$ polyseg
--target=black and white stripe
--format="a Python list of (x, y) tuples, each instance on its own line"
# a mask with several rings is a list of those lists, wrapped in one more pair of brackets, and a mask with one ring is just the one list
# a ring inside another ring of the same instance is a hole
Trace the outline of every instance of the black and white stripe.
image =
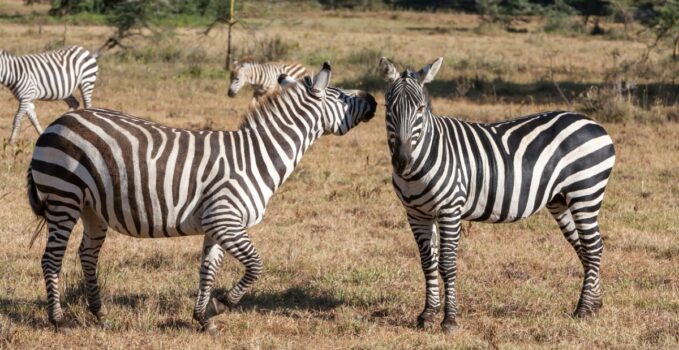
[(8, 144), (14, 144), (18, 135), (21, 120), (26, 113), (39, 135), (43, 131), (36, 116), (33, 100), (64, 100), (68, 105), (71, 111), (77, 109), (79, 104), (74, 95), (75, 89), (79, 87), (82, 94), (85, 108), (91, 107), (91, 98), (97, 75), (98, 67), (95, 57), (87, 50), (78, 46), (69, 47), (44, 53), (18, 56), (0, 50), (0, 83), (9, 88), (19, 102), (19, 107), (14, 118), (12, 132)]
[[(376, 106), (374, 98), (366, 92), (329, 87), (330, 67), (326, 64), (313, 81), (309, 78), (288, 85), (278, 93), (268, 96), (253, 109), (239, 130), (230, 132), (191, 131), (169, 127), (109, 110), (87, 109), (67, 113), (52, 123), (38, 139), (28, 173), (29, 200), (34, 212), (46, 219), (50, 236), (41, 262), (47, 287), (49, 319), (57, 327), (63, 320), (59, 299), (58, 276), (70, 233), (78, 218), (83, 220), (84, 234), (80, 249), (80, 257), (87, 284), (90, 310), (99, 318), (103, 316), (96, 276), (97, 258), (109, 227), (129, 236), (158, 238), (200, 234), (205, 236), (200, 273), (200, 283), (194, 315), (204, 329), (214, 329), (210, 318), (237, 303), (262, 272), (262, 262), (246, 231), (262, 219), (268, 201), (281, 184), (289, 177), (304, 153), (319, 136), (329, 133), (342, 135), (361, 122), (369, 120), (374, 114)], [(224, 303), (210, 297), (216, 274), (226, 251), (245, 265), (245, 275), (229, 292)]]
[(456, 326), (457, 305), (455, 296), (456, 252), (460, 236), (460, 220), (491, 222), (511, 222), (525, 218), (546, 207), (555, 218), (565, 237), (575, 249), (584, 267), (584, 282), (574, 316), (582, 317), (595, 313), (602, 303), (599, 275), (600, 261), (603, 247), (597, 219), (608, 180), (615, 161), (615, 153), (611, 138), (599, 124), (581, 115), (569, 112), (549, 112), (493, 124), (479, 124), (434, 115), (424, 85), (432, 80), (440, 68), (441, 58), (417, 72), (407, 70), (399, 74), (391, 62), (383, 58), (380, 62), (380, 71), (389, 83), (385, 93), (388, 142), (392, 157), (394, 189), (406, 209), (408, 220), (418, 245), (426, 281), (427, 298), (424, 310), (418, 318), (418, 324), (423, 327), (431, 324), (434, 315), (440, 308), (438, 276), (442, 277), (445, 288), (445, 317), (441, 327), (448, 331)]
[(235, 97), (239, 90), (248, 83), (254, 89), (253, 97), (257, 98), (277, 88), (278, 87), (277, 80), (280, 75), (284, 74), (295, 80), (299, 80), (309, 73), (303, 65), (296, 63), (277, 63), (273, 62), (265, 63), (259, 63), (250, 60), (241, 62), (235, 61), (231, 71), (231, 80), (229, 88), (228, 96)]

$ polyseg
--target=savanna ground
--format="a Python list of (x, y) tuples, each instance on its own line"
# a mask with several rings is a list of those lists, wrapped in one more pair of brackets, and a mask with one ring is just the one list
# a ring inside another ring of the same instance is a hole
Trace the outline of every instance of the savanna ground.
[[(525, 221), (509, 225), (467, 224), (459, 250), (458, 296), (460, 329), (451, 334), (417, 330), (413, 324), (424, 302), (424, 284), (417, 251), (399, 202), (392, 190), (382, 105), (373, 120), (342, 137), (326, 136), (311, 148), (291, 178), (274, 197), (263, 222), (249, 231), (265, 263), (265, 273), (235, 311), (217, 317), (221, 334), (215, 338), (199, 332), (191, 317), (198, 279), (201, 237), (142, 241), (111, 232), (102, 250), (100, 276), (110, 329), (94, 327), (79, 280), (81, 274), (76, 251), (83, 231), (79, 225), (72, 235), (62, 272), (62, 301), (68, 319), (76, 325), (69, 335), (54, 332), (47, 321), (46, 298), (40, 263), (46, 237), (41, 235), (32, 249), (27, 249), (36, 220), (25, 197), (25, 174), (36, 134), (25, 118), (18, 147), (5, 147), (0, 154), (0, 348), (344, 348), (676, 348), (679, 344), (679, 132), (679, 124), (665, 120), (677, 115), (673, 100), (666, 99), (647, 107), (652, 120), (604, 124), (615, 141), (618, 157), (600, 217), (605, 246), (602, 268), (604, 306), (596, 317), (584, 320), (570, 318), (581, 286), (582, 271), (578, 259), (546, 210)], [(300, 61), (317, 71), (326, 58), (333, 61), (333, 83), (347, 87), (366, 86), (383, 102), (380, 80), (369, 75), (381, 54), (418, 68), (441, 55), (446, 60), (432, 91), (435, 111), (472, 120), (494, 121), (545, 110), (571, 108), (557, 92), (554, 82), (563, 88), (566, 100), (572, 101), (591, 85), (602, 85), (609, 69), (619, 61), (637, 58), (645, 48), (644, 40), (542, 33), (538, 23), (528, 23), (528, 33), (510, 34), (480, 25), (476, 16), (398, 12), (360, 13), (308, 11), (299, 12), (268, 6), (269, 14), (248, 20), (249, 31), (236, 27), (235, 42), (240, 51), (256, 51), (255, 44), (278, 37), (288, 47), (287, 59)], [(197, 129), (231, 129), (237, 127), (250, 99), (248, 89), (232, 100), (226, 96), (228, 74), (222, 71), (226, 31), (218, 27), (207, 37), (200, 34), (203, 28), (182, 28), (170, 37), (150, 43), (142, 41), (129, 53), (111, 51), (100, 58), (100, 74), (94, 95), (94, 106), (116, 109), (178, 127)], [(14, 11), (27, 11), (15, 2), (0, 3), (0, 48), (22, 54), (59, 46), (64, 38), (64, 26), (13, 17)], [(95, 48), (104, 41), (112, 29), (102, 26), (68, 25), (65, 43)], [(0, 93), (0, 136), (6, 143), (16, 102), (4, 87)], [(226, 259), (219, 275), (218, 294), (229, 288), (244, 271), (234, 259)], [(65, 102), (37, 102), (37, 113), (44, 126), (67, 110)], [(665, 67), (668, 51), (661, 48), (649, 58), (658, 67)]]

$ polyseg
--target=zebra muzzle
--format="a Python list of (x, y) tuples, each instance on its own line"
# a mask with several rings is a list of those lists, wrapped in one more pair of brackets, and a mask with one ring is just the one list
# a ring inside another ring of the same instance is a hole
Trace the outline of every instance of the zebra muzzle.
[(397, 138), (394, 145), (392, 152), (392, 164), (394, 172), (398, 174), (403, 174), (407, 166), (410, 162), (411, 158), (410, 146), (410, 139), (403, 143)]

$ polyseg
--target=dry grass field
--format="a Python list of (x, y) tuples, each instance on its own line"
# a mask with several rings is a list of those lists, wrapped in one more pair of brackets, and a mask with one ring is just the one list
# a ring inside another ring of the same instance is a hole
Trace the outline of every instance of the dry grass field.
[[(140, 240), (110, 232), (103, 249), (99, 267), (110, 329), (100, 330), (87, 310), (77, 255), (82, 228), (75, 227), (62, 270), (62, 301), (68, 319), (75, 325), (69, 335), (54, 332), (47, 321), (46, 295), (39, 261), (46, 241), (42, 235), (31, 250), (27, 247), (36, 221), (25, 196), (25, 175), (36, 134), (25, 118), (18, 146), (0, 149), (0, 348), (131, 348), (338, 349), (452, 349), (597, 348), (627, 349), (679, 347), (679, 123), (660, 120), (604, 124), (616, 144), (618, 157), (600, 217), (605, 247), (602, 265), (604, 306), (596, 317), (580, 321), (570, 317), (578, 296), (583, 271), (577, 257), (546, 210), (525, 221), (507, 225), (466, 224), (460, 248), (458, 283), (460, 329), (450, 334), (418, 330), (413, 326), (424, 301), (424, 286), (417, 249), (406, 223), (404, 212), (392, 190), (383, 109), (380, 105), (376, 118), (342, 137), (327, 136), (319, 140), (306, 155), (291, 178), (274, 197), (263, 222), (249, 231), (265, 263), (265, 273), (235, 311), (217, 317), (220, 336), (201, 334), (191, 316), (198, 283), (198, 269), (202, 238)], [(437, 84), (432, 85), (434, 111), (472, 120), (495, 121), (540, 111), (569, 108), (556, 93), (552, 80), (565, 87), (568, 100), (589, 85), (603, 83), (607, 70), (617, 62), (638, 57), (645, 47), (641, 41), (602, 37), (544, 34), (532, 23), (528, 33), (509, 33), (482, 28), (475, 16), (400, 12), (354, 13), (313, 11), (289, 12), (247, 20), (248, 30), (236, 26), (235, 39), (239, 52), (255, 50), (256, 43), (277, 37), (288, 46), (287, 59), (302, 61), (317, 72), (323, 59), (333, 61), (334, 85), (376, 87), (375, 98), (382, 103), (381, 84), (369, 75), (381, 54), (418, 68), (438, 56), (446, 57)], [(234, 129), (250, 100), (250, 89), (231, 100), (226, 96), (229, 75), (221, 70), (225, 49), (226, 30), (217, 27), (208, 37), (201, 35), (202, 28), (181, 28), (170, 37), (152, 42), (141, 41), (129, 52), (111, 51), (100, 58), (100, 77), (94, 93), (94, 105), (120, 110), (177, 127), (196, 129)], [(64, 25), (16, 21), (10, 16), (0, 22), (0, 48), (22, 54), (59, 46), (64, 37)], [(97, 48), (112, 30), (106, 26), (67, 26), (65, 43)], [(17, 103), (6, 88), (0, 89), (0, 141), (6, 142)], [(219, 274), (218, 293), (228, 289), (244, 271), (234, 259), (226, 259)], [(64, 102), (37, 102), (37, 113), (44, 127), (68, 109)], [(661, 118), (677, 114), (673, 101), (660, 101), (648, 108)], [(658, 67), (666, 67), (669, 51), (660, 48), (650, 59)], [(2, 2), (0, 12), (28, 11), (14, 2)], [(464, 90), (469, 82), (488, 82), (472, 94)], [(652, 81), (656, 76), (638, 76), (639, 82)]]

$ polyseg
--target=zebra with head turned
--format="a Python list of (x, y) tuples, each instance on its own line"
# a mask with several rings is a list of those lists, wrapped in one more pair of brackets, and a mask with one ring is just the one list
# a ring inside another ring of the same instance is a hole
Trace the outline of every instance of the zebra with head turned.
[(265, 63), (260, 63), (250, 60), (243, 61), (235, 61), (231, 70), (231, 80), (228, 93), (228, 97), (235, 97), (239, 90), (246, 84), (250, 84), (254, 90), (253, 97), (257, 98), (277, 88), (278, 84), (277, 80), (280, 75), (284, 74), (295, 80), (299, 80), (309, 73), (303, 65), (296, 63), (277, 63), (273, 62)]
[(407, 69), (399, 74), (389, 59), (382, 58), (378, 66), (388, 85), (385, 94), (388, 143), (392, 157), (394, 190), (406, 209), (408, 220), (418, 246), (426, 282), (426, 301), (424, 309), (418, 318), (418, 327), (429, 327), (440, 307), (438, 277), (442, 277), (445, 289), (445, 314), (442, 326), (445, 331), (456, 328), (457, 304), (455, 294), (456, 268), (456, 252), (460, 237), (460, 220), (492, 222), (511, 222), (526, 218), (546, 206), (554, 217), (568, 242), (574, 247), (584, 268), (584, 282), (574, 316), (582, 317), (595, 313), (602, 305), (599, 271), (603, 247), (597, 219), (604, 193), (615, 159), (615, 153), (611, 138), (599, 124), (581, 115), (568, 112), (549, 112), (493, 124), (472, 123), (433, 114), (430, 100), (424, 85), (433, 80), (443, 62), (441, 57), (417, 72)]
[(18, 135), (21, 120), (26, 113), (38, 133), (43, 133), (37, 117), (33, 100), (65, 100), (71, 112), (79, 107), (79, 103), (74, 96), (75, 89), (79, 87), (82, 95), (85, 107), (91, 107), (91, 99), (97, 75), (98, 68), (96, 58), (87, 50), (78, 46), (73, 46), (39, 54), (19, 56), (0, 50), (0, 83), (8, 87), (19, 102), (19, 107), (14, 118), (12, 131), (9, 141), (10, 145), (14, 144)]
[[(33, 211), (47, 221), (49, 239), (41, 262), (47, 288), (49, 320), (58, 328), (64, 320), (59, 298), (58, 277), (69, 236), (78, 218), (82, 219), (84, 231), (79, 253), (86, 282), (89, 310), (101, 321), (103, 316), (96, 273), (97, 261), (108, 227), (126, 235), (157, 238), (200, 234), (205, 236), (200, 269), (200, 283), (193, 316), (204, 330), (215, 331), (212, 317), (235, 305), (262, 273), (262, 262), (246, 230), (259, 222), (272, 195), (290, 175), (306, 150), (323, 134), (344, 134), (361, 122), (368, 121), (374, 114), (376, 107), (375, 99), (367, 92), (330, 87), (330, 66), (326, 63), (314, 80), (306, 76), (301, 82), (284, 79), (285, 88), (257, 103), (238, 131), (221, 132), (203, 131), (195, 132), (169, 127), (109, 110), (99, 109), (84, 109), (65, 114), (52, 123), (38, 139), (28, 171), (28, 198)], [(245, 265), (245, 274), (222, 301), (209, 297), (225, 251)]]

